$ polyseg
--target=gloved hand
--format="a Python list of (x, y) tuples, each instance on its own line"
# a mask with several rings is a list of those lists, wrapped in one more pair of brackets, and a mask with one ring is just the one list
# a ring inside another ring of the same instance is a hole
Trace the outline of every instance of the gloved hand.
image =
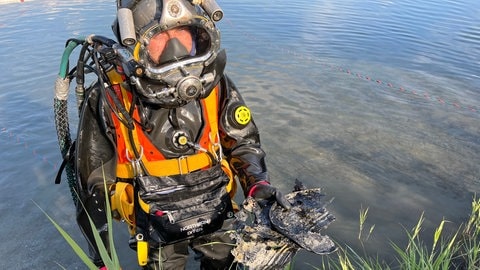
[(250, 196), (254, 198), (254, 199), (258, 201), (265, 200), (275, 200), (283, 207), (287, 210), (291, 208), (291, 204), (278, 189), (274, 187), (267, 181), (260, 181), (256, 183), (251, 187), (250, 188), (248, 192), (248, 196)]

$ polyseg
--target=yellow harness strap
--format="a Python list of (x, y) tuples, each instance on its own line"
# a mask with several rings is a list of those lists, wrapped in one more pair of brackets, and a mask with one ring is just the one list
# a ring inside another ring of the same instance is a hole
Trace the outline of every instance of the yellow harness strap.
[(114, 186), (114, 193), (111, 197), (111, 208), (112, 212), (118, 212), (120, 219), (125, 221), (129, 226), (130, 233), (132, 234), (134, 227), (135, 220), (134, 207), (134, 192), (132, 183), (121, 182), (117, 182)]
[[(182, 157), (175, 159), (171, 159), (151, 161), (147, 160), (144, 154), (141, 157), (142, 162), (147, 170), (147, 174), (159, 177), (172, 175), (185, 174), (213, 165), (209, 153), (202, 152), (197, 154)], [(213, 145), (218, 134), (217, 111), (218, 107), (217, 94), (218, 89), (216, 87), (209, 96), (204, 99), (211, 131), (210, 130), (211, 149), (208, 149), (210, 153), (215, 155), (215, 151), (219, 148)], [(117, 177), (124, 178), (132, 178), (135, 174), (132, 163), (119, 163), (117, 166)], [(132, 145), (134, 145), (138, 148), (137, 151), (141, 153), (142, 151), (137, 132), (132, 132), (134, 143), (125, 143), (129, 154), (133, 155)], [(124, 100), (127, 111), (130, 109), (130, 103), (126, 90), (122, 88)], [(124, 125), (120, 126), (122, 134), (128, 134), (128, 128)]]
[[(217, 152), (220, 148), (220, 139), (218, 135), (218, 94), (219, 90), (217, 86), (203, 101), (210, 128), (209, 137), (210, 142), (207, 150), (210, 153), (201, 152), (197, 154), (181, 157), (176, 159), (156, 160), (147, 160), (146, 156), (141, 154), (141, 160), (145, 167), (148, 174), (159, 177), (186, 174), (205, 168), (212, 166), (211, 156), (217, 156)], [(134, 194), (133, 187), (130, 183), (122, 182), (116, 182), (115, 193), (111, 196), (112, 206), (112, 210), (117, 211), (120, 215), (129, 225), (130, 234), (134, 235), (135, 218), (133, 200)], [(232, 172), (228, 163), (222, 156), (221, 162), (222, 168), (228, 176), (230, 180), (226, 187), (228, 193), (232, 199), (235, 194), (237, 186)], [(132, 164), (134, 162), (122, 163), (117, 163), (117, 177), (127, 179), (133, 178), (136, 173)], [(128, 155), (134, 160), (132, 145), (136, 147), (137, 152), (142, 153), (142, 148), (137, 131), (132, 132), (133, 138), (133, 142), (125, 141), (125, 145)], [(121, 87), (123, 102), (127, 111), (130, 110), (131, 103), (127, 90)], [(128, 137), (129, 130), (125, 125), (121, 124), (117, 132), (122, 132), (124, 138), (128, 141)], [(145, 212), (149, 213), (149, 205), (139, 199), (138, 201), (141, 207)], [(115, 72), (109, 75), (116, 83), (121, 81), (118, 74)], [(238, 206), (234, 203), (234, 209), (238, 211)]]
[[(159, 177), (182, 174), (187, 174), (189, 173), (211, 165), (211, 161), (209, 155), (206, 153), (200, 153), (194, 155), (182, 157), (177, 159), (171, 159), (155, 161), (145, 161), (143, 156), (142, 160), (149, 174)], [(121, 178), (131, 178), (134, 174), (132, 165), (127, 163), (128, 164), (117, 164), (117, 176)]]

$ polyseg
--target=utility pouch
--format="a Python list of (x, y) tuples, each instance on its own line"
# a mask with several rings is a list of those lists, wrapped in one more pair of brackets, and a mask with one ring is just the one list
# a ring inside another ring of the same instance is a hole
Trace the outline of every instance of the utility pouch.
[(162, 245), (166, 245), (214, 232), (221, 228), (225, 219), (233, 217), (233, 209), (231, 199), (227, 192), (225, 187), (229, 179), (219, 165), (206, 170), (199, 171), (184, 175), (179, 175), (164, 177), (141, 176), (137, 179), (139, 190), (139, 203), (143, 211), (148, 214), (150, 239), (159, 243)]

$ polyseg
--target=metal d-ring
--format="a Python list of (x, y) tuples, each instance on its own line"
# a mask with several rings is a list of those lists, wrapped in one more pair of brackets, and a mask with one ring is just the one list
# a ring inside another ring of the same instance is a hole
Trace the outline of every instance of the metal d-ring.
[(143, 148), (140, 144), (140, 154), (138, 158), (131, 158), (129, 154), (128, 149), (126, 149), (126, 157), (127, 159), (132, 165), (134, 176), (141, 176), (141, 172), (142, 170), (141, 165), (140, 163), (143, 156)]

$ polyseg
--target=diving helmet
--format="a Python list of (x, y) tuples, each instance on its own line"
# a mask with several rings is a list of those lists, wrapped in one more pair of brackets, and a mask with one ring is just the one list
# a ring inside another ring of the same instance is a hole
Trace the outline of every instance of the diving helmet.
[[(119, 1), (119, 9), (130, 9), (133, 20), (133, 27), (135, 34), (135, 42), (131, 42), (130, 47), (135, 61), (144, 68), (142, 76), (131, 76), (131, 81), (139, 95), (145, 102), (171, 108), (182, 106), (192, 100), (207, 97), (223, 75), (226, 62), (226, 55), (225, 50), (220, 48), (220, 33), (215, 24), (215, 19), (211, 17), (203, 5), (194, 5), (190, 0), (134, 0), (130, 1)], [(215, 0), (203, 0), (209, 2)]]

